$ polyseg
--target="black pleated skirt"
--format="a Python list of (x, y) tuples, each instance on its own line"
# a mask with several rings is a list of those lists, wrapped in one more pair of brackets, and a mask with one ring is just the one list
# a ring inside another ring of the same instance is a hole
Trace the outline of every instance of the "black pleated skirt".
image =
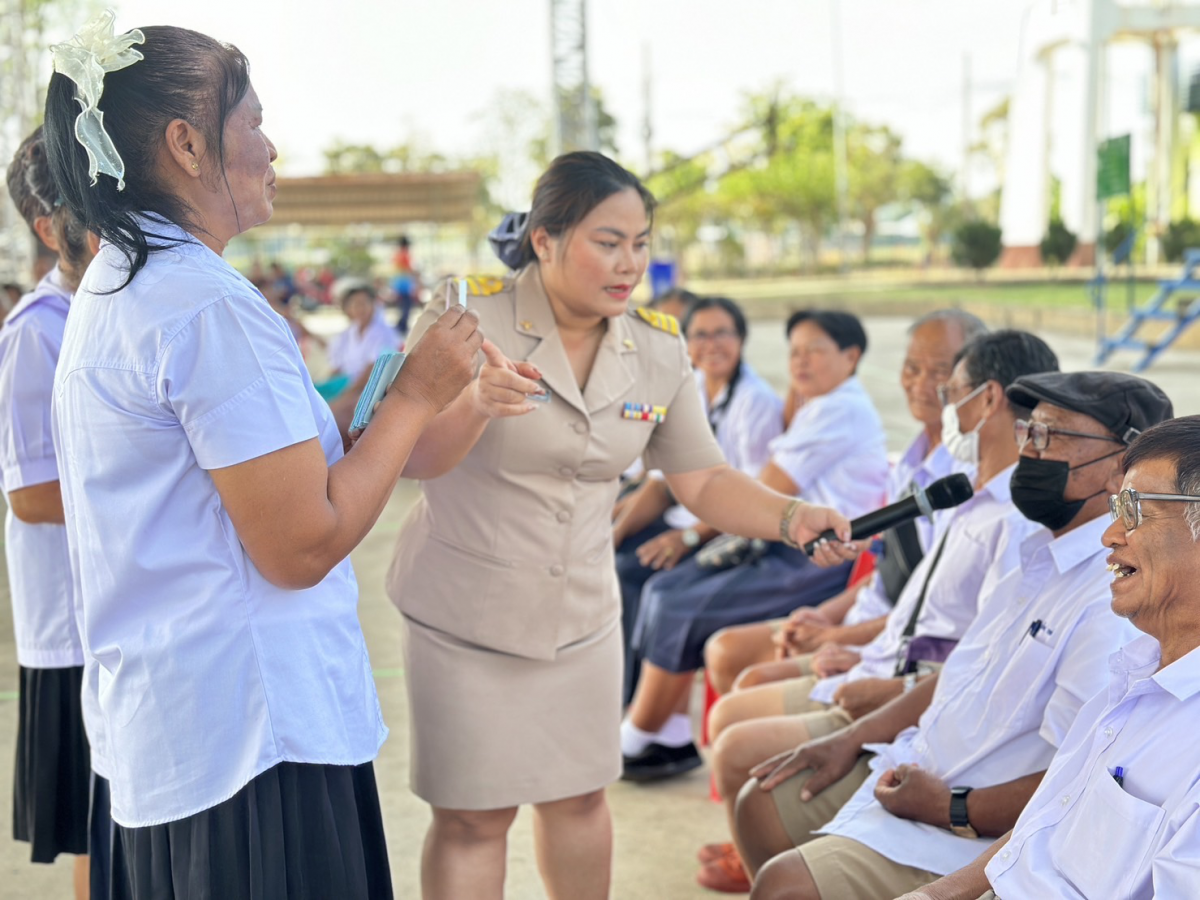
[(88, 849), (88, 823), (90, 780), (90, 752), (81, 714), (82, 667), (35, 669), (21, 667), (19, 674), (19, 705), (13, 800), (13, 829), (15, 839), (31, 843), (31, 860), (36, 863), (52, 863), (59, 853), (86, 854)]
[(161, 825), (138, 828), (114, 827), (111, 900), (392, 900), (393, 894), (378, 794), (372, 764), (346, 766), (282, 763), (259, 775), (229, 800), (187, 818)]

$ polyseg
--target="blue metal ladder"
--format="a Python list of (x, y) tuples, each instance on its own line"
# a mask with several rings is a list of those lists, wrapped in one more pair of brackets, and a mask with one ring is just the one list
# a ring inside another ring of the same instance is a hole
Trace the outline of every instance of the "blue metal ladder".
[[(1111, 337), (1104, 336), (1104, 327), (1100, 327), (1095, 364), (1104, 364), (1117, 349), (1142, 351), (1143, 355), (1132, 367), (1133, 372), (1143, 372), (1164, 352), (1200, 317), (1200, 274), (1196, 271), (1200, 264), (1200, 249), (1185, 250), (1183, 270), (1178, 278), (1160, 281), (1158, 290), (1144, 306), (1132, 310), (1130, 317), (1123, 327)], [(1162, 336), (1153, 342), (1136, 336), (1142, 325), (1151, 321), (1171, 322), (1171, 326)], [(1186, 307), (1181, 304), (1176, 310), (1165, 309), (1171, 299), (1179, 294), (1196, 296)], [(1103, 321), (1104, 312), (1101, 289), (1096, 292), (1099, 317)]]

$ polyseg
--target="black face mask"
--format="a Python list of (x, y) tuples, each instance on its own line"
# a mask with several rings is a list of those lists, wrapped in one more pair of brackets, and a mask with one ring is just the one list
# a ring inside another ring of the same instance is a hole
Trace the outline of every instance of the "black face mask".
[(1020, 457), (1010, 482), (1011, 497), (1016, 508), (1028, 519), (1043, 525), (1051, 531), (1058, 531), (1066, 527), (1090, 499), (1104, 493), (1105, 488), (1079, 500), (1067, 500), (1064, 496), (1071, 472), (1124, 452), (1124, 448), (1073, 468), (1066, 462), (1024, 456)]

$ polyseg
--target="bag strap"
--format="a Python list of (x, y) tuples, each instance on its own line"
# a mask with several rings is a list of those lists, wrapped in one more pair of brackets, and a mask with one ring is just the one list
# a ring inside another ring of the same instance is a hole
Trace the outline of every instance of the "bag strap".
[(940, 541), (928, 571), (919, 596), (902, 636), (903, 639), (910, 639), (914, 633), (927, 596), (929, 585), (940, 560), (948, 537), (949, 528), (947, 528)]

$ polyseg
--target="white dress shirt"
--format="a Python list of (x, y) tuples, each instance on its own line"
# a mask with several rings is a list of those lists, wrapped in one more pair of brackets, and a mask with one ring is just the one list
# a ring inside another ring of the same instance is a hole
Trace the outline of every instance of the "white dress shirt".
[[(928, 434), (922, 430), (888, 472), (886, 503), (896, 502), (906, 495), (914, 484), (924, 489), (934, 481), (958, 471), (964, 471), (973, 478), (973, 469), (957, 461), (940, 442), (930, 453)], [(866, 585), (860, 590), (843, 620), (843, 625), (851, 625), (888, 615), (894, 606), (887, 595), (880, 574), (872, 573)], [(934, 542), (934, 524), (929, 517), (921, 516), (914, 522), (923, 551), (929, 552)]]
[(342, 456), (341, 440), (329, 409), (313, 387), (290, 329), (254, 288), (222, 259), (175, 227), (146, 219), (146, 227), (185, 244), (155, 253), (129, 286), (107, 295), (124, 280), (128, 264), (115, 246), (103, 244), (71, 306), (55, 386), (55, 438), (74, 574), (81, 603), (87, 652), (98, 664), (98, 699), (105, 758), (99, 768), (111, 781), (112, 817), (126, 828), (158, 824), (190, 816), (232, 797), (254, 777), (282, 761), (350, 765), (372, 760), (386, 735), (356, 609), (358, 587), (347, 559), (311, 589), (287, 590), (272, 586), (252, 564), (208, 473), (317, 437), (330, 464)]
[[(1179, 900), (1200, 896), (1200, 756), (1192, 747), (1200, 716), (1200, 648), (1162, 669), (1158, 641), (1145, 634), (1111, 657), (1109, 684), (1081, 709), (1038, 789), (1023, 812), (1008, 842), (987, 866), (986, 875), (1000, 898), (1051, 900), (1108, 900), (1112, 898)], [(1118, 766), (1124, 770), (1122, 786), (1112, 778)]]
[[(32, 291), (21, 298), (0, 329), (0, 474), (5, 498), (13, 491), (59, 480), (59, 473), (53, 445), (51, 404), (54, 377), (71, 297), (56, 266)], [(18, 665), (28, 668), (62, 668), (83, 665), (83, 651), (74, 614), (66, 528), (54, 523), (29, 524), (14, 517), (10, 503), (5, 519), (5, 543)]]
[[(728, 396), (728, 385), (719, 393), (713, 405), (717, 412), (711, 413), (708, 405), (703, 373), (696, 369), (695, 376), (705, 414), (714, 425), (716, 439), (729, 465), (756, 479), (770, 456), (769, 443), (783, 432), (782, 414), (783, 404), (768, 383), (755, 373), (747, 363), (743, 362), (735, 389), (727, 405), (722, 405)], [(682, 505), (675, 505), (666, 511), (663, 518), (672, 529), (684, 529), (695, 526), (701, 521)]]
[(979, 855), (992, 840), (959, 838), (948, 830), (891, 816), (872, 796), (882, 770), (913, 762), (952, 786), (989, 787), (1046, 770), (1082, 705), (1106, 679), (1108, 657), (1136, 633), (1131, 625), (1111, 612), (1102, 534), (1109, 523), (1104, 515), (1055, 539), (1047, 529), (1038, 529), (1020, 544), (1020, 564), (997, 582), (941, 671), (933, 699), (917, 727), (904, 730), (892, 744), (871, 745), (873, 773), (823, 832), (854, 839), (896, 862), (943, 874), (961, 868)]
[[(927, 595), (919, 613), (913, 637), (931, 637), (958, 640), (975, 618), (990, 586), (988, 579), (997, 580), (1017, 565), (1021, 539), (1041, 527), (1023, 517), (1011, 502), (1009, 483), (1015, 464), (992, 478), (964, 504), (941, 512), (936, 546), (929, 550), (913, 572), (881, 633), (861, 650), (861, 661), (846, 673), (819, 680), (810, 695), (813, 700), (831, 704), (837, 687), (846, 682), (869, 678), (893, 678), (903, 636), (927, 581)], [(930, 569), (939, 553), (938, 547), (943, 548), (931, 576)]]
[(808, 400), (796, 413), (786, 432), (770, 443), (771, 459), (797, 486), (800, 495), (806, 502), (833, 507), (851, 519), (879, 507), (885, 496), (888, 468), (885, 436), (881, 420), (871, 400), (855, 375), (828, 393)]
[(398, 350), (401, 343), (401, 336), (386, 320), (381, 309), (376, 308), (373, 318), (364, 331), (360, 331), (359, 326), (353, 322), (342, 332), (333, 338), (328, 349), (329, 366), (354, 380), (372, 367), (381, 352)]

